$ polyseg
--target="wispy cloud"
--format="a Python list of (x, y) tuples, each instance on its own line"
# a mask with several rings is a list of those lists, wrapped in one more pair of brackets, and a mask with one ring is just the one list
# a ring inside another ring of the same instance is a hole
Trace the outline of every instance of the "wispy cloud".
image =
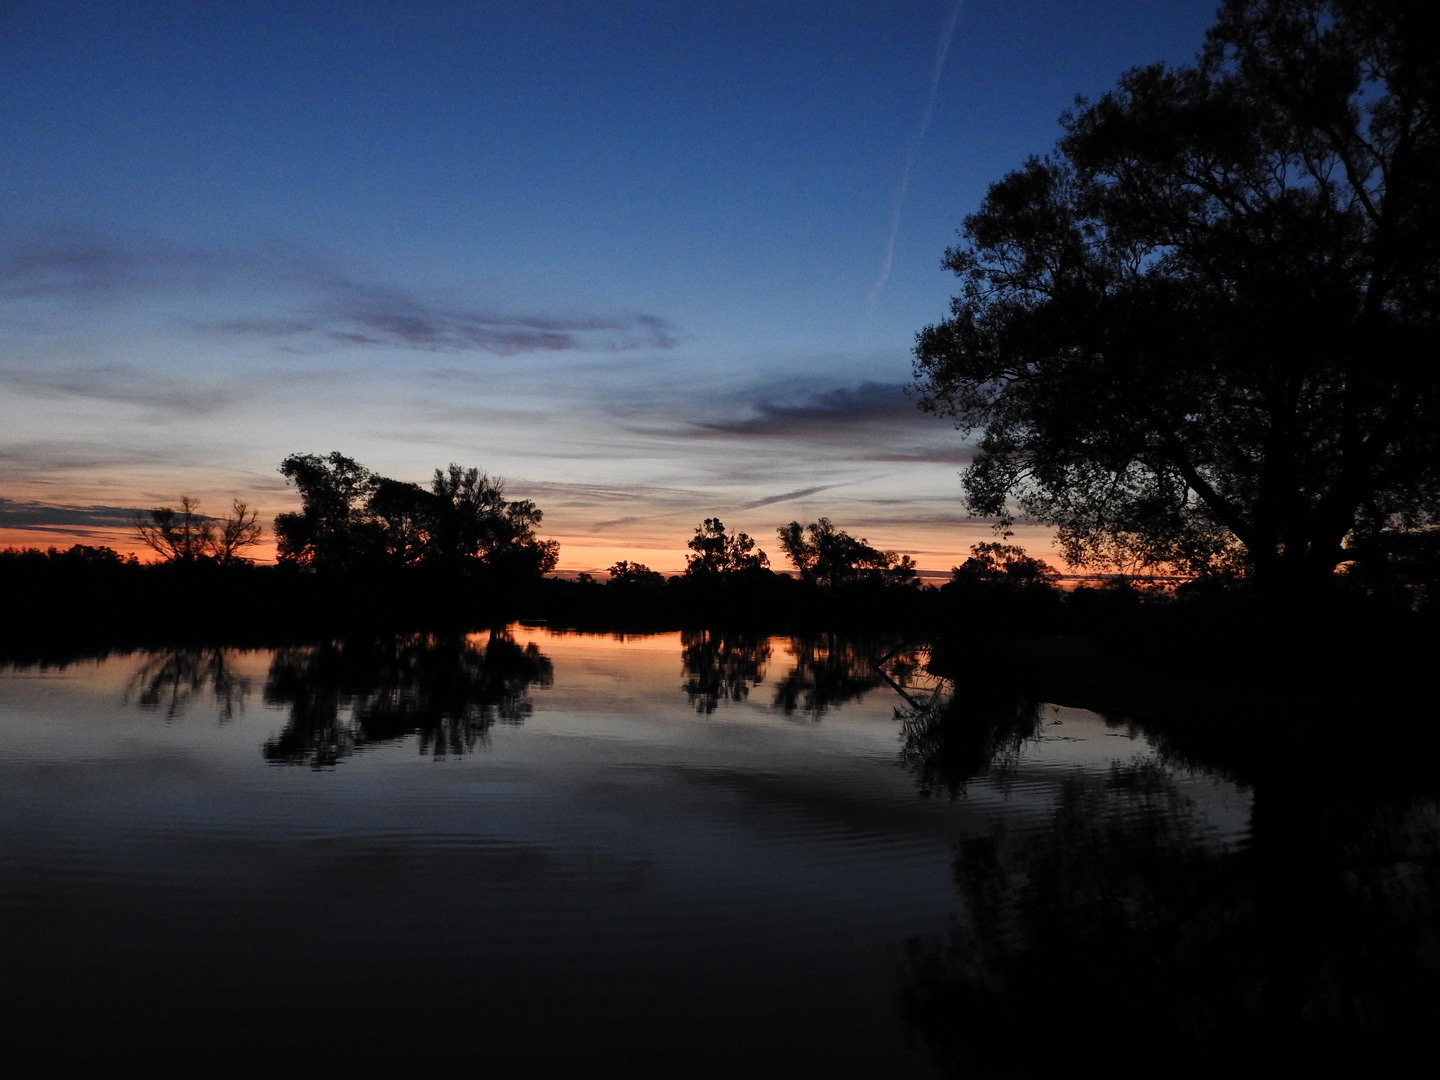
[(840, 484), (827, 484), (800, 489), (758, 499), (738, 506), (739, 510), (750, 510), (803, 498), (825, 491), (844, 486)]
[(0, 297), (17, 300), (83, 303), (115, 302), (202, 289), (223, 305), (227, 295), (245, 312), (191, 324), (191, 329), (203, 333), (268, 339), (283, 347), (308, 346), (383, 348), (434, 352), (482, 352), (500, 356), (580, 350), (611, 352), (674, 348), (680, 336), (670, 320), (644, 312), (505, 311), (482, 302), (458, 304), (427, 297), (388, 283), (359, 280), (321, 259), (284, 249), (220, 250), (57, 230), (0, 248)]
[(323, 286), (323, 296), (312, 306), (307, 317), (214, 323), (210, 329), (231, 333), (257, 334), (280, 338), (315, 336), (344, 346), (383, 347), (438, 352), (478, 351), (501, 355), (579, 350), (618, 352), (645, 348), (670, 349), (677, 343), (676, 331), (666, 319), (640, 313), (614, 316), (513, 314), (479, 308), (467, 309), (432, 304), (396, 288), (338, 279)]
[(902, 385), (865, 382), (855, 387), (834, 389), (811, 394), (798, 403), (778, 403), (762, 398), (749, 407), (752, 415), (737, 419), (705, 422), (695, 425), (700, 431), (715, 434), (769, 438), (812, 438), (822, 434), (852, 431), (858, 426), (883, 422), (887, 424), (914, 422), (919, 415), (912, 400), (906, 397)]
[(234, 270), (235, 259), (217, 252), (154, 241), (125, 241), (77, 230), (53, 230), (0, 248), (0, 296), (12, 299), (44, 299), (81, 300), (114, 299), (182, 284), (210, 283)]
[(0, 369), (0, 385), (41, 397), (77, 397), (133, 406), (164, 415), (204, 416), (214, 414), (230, 406), (235, 400), (235, 393), (227, 388), (200, 384), (139, 371), (125, 365), (97, 365), (88, 367), (47, 370)]

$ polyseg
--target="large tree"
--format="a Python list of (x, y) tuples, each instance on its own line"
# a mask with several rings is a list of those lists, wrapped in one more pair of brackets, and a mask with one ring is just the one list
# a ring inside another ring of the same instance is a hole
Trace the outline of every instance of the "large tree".
[(327, 570), (348, 569), (371, 562), (375, 548), (369, 502), (381, 479), (355, 460), (336, 451), (324, 457), (312, 454), (291, 454), (283, 460), (278, 471), (300, 491), (302, 511), (278, 514), (274, 522), (279, 560)]
[(1279, 588), (1328, 577), (1357, 537), (1434, 520), (1440, 483), (1440, 6), (1429, 0), (1227, 0), (1193, 66), (1134, 68), (1109, 94), (1062, 117), (1063, 135), (1051, 156), (1032, 159), (993, 186), (944, 261), (965, 282), (948, 319), (917, 335), (916, 374), (923, 407), (954, 417), (961, 430), (982, 433), (963, 482), (972, 512), (1005, 517), (1017, 511), (1057, 526), (1064, 555), (1073, 564), (1171, 564), (1198, 570), (1234, 565)]
[(157, 552), (165, 562), (192, 563), (205, 559), (220, 565), (231, 565), (250, 562), (241, 552), (258, 544), (263, 536), (263, 527), (258, 524), (258, 513), (239, 497), (232, 499), (232, 511), (217, 520), (202, 513), (198, 501), (187, 496), (182, 498), (179, 511), (169, 507), (137, 511), (135, 529), (137, 537)]
[(503, 481), (453, 463), (445, 470), (436, 469), (429, 491), (417, 484), (382, 477), (336, 451), (327, 456), (291, 454), (279, 469), (300, 491), (303, 511), (278, 515), (275, 524), (280, 560), (328, 570), (425, 564), (462, 572), (485, 569), (509, 576), (534, 576), (552, 571), (558, 558), (558, 542), (539, 539), (534, 531), (544, 516), (531, 500), (506, 500)]
[(719, 518), (706, 519), (696, 529), (694, 535), (686, 544), (694, 554), (687, 556), (686, 576), (691, 578), (714, 579), (768, 568), (769, 562), (765, 552), (756, 548), (756, 542), (745, 532), (728, 532)]
[(835, 527), (829, 519), (824, 517), (805, 526), (794, 520), (778, 530), (778, 539), (782, 549), (804, 581), (836, 587), (859, 580), (910, 582), (915, 582), (914, 563), (910, 556), (900, 556), (892, 551), (882, 551), (870, 546), (864, 538), (857, 538)]

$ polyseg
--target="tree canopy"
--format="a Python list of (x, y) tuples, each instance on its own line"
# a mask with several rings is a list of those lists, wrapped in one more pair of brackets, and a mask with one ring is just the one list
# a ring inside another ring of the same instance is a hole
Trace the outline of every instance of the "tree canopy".
[(971, 511), (1007, 519), (1017, 511), (1057, 526), (1063, 554), (1072, 565), (1170, 565), (1201, 572), (1229, 567), (1284, 586), (1328, 577), (1359, 538), (1435, 520), (1440, 489), (1440, 95), (1440, 8), (1426, 0), (1227, 0), (1194, 65), (1140, 67), (1125, 74), (1114, 91), (1065, 115), (1057, 147), (994, 184), (944, 261), (964, 281), (948, 319), (919, 333), (914, 356), (922, 407), (952, 416), (963, 431), (981, 434), (963, 483)]
[(857, 538), (835, 527), (829, 518), (822, 518), (805, 526), (794, 520), (778, 530), (778, 541), (803, 581), (835, 587), (858, 580), (895, 581), (907, 583), (915, 580), (914, 562), (909, 556), (900, 556), (892, 551), (882, 551), (870, 546), (864, 538)]
[(223, 565), (249, 562), (242, 552), (260, 542), (264, 528), (258, 524), (258, 513), (239, 497), (232, 499), (231, 512), (218, 519), (203, 514), (198, 501), (186, 496), (181, 499), (180, 509), (162, 507), (136, 513), (135, 532), (138, 538), (159, 554), (164, 562), (191, 563), (204, 559)]
[(696, 528), (694, 535), (686, 544), (693, 553), (687, 557), (686, 576), (694, 578), (713, 578), (768, 568), (769, 561), (765, 552), (756, 548), (755, 540), (743, 532), (729, 533), (720, 518), (709, 518)]
[(543, 514), (530, 500), (506, 500), (503, 481), (475, 469), (452, 464), (445, 470), (436, 469), (429, 490), (417, 484), (379, 476), (345, 455), (333, 452), (327, 456), (291, 454), (279, 469), (299, 489), (303, 510), (276, 516), (275, 526), (280, 560), (332, 571), (382, 566), (430, 565), (461, 572), (483, 568), (513, 576), (538, 576), (553, 569), (558, 557), (558, 544), (535, 536)]

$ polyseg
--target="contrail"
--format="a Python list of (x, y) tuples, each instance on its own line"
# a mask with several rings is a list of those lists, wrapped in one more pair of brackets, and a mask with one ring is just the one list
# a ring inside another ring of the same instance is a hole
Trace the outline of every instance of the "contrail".
[(891, 273), (895, 244), (904, 203), (919, 149), (927, 132), (934, 110), (939, 86), (948, 52), (963, 5), (965, 0), (956, 1), (939, 39), (926, 105), (921, 121), (909, 145), (901, 178), (893, 200), (889, 234), (880, 274), (869, 292), (869, 301), (872, 310)]

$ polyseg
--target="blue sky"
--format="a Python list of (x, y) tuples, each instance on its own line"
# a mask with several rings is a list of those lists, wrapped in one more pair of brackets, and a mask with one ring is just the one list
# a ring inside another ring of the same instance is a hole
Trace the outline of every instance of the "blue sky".
[(960, 435), (904, 398), (914, 333), (945, 316), (955, 282), (939, 261), (990, 182), (1052, 145), (1073, 95), (1103, 93), (1128, 66), (1193, 57), (1215, 2), (921, 0), (905, 3), (153, 3), (0, 4), (0, 543), (104, 542), (129, 550), (128, 514), (190, 494), (216, 512), (238, 494), (270, 516), (297, 503), (275, 468), (287, 453), (341, 450), (384, 474), (419, 481), (453, 460), (505, 476), (510, 494), (537, 501), (566, 568), (595, 569), (623, 556), (674, 570), (699, 519), (717, 515), (771, 548), (777, 525), (819, 517), (943, 570), (987, 531), (964, 515), (957, 475), (967, 457)]

